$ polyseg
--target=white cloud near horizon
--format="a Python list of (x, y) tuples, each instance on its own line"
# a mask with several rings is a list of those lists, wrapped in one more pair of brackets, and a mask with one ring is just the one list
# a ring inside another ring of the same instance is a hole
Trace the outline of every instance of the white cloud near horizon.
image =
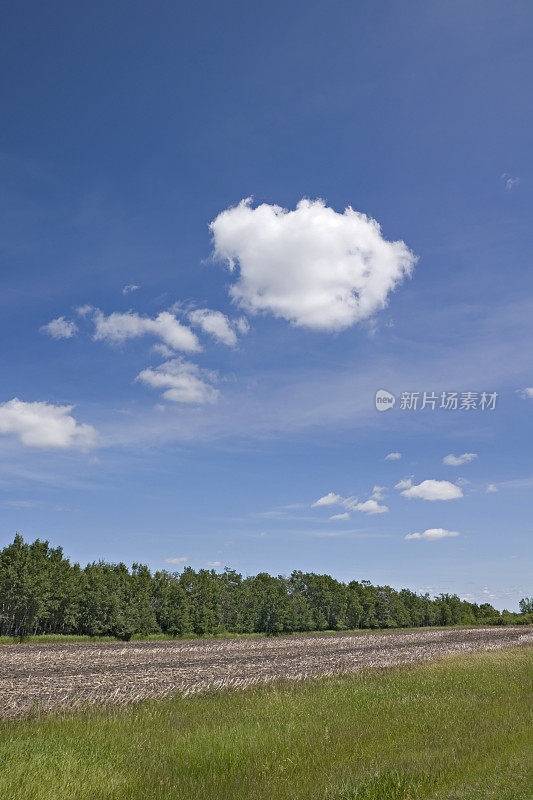
[(416, 498), (430, 501), (449, 500), (463, 497), (462, 489), (458, 486), (448, 481), (430, 480), (421, 481), (420, 484), (407, 486), (400, 493), (407, 498)]
[(402, 454), (399, 452), (391, 452), (386, 456), (384, 460), (388, 461), (392, 461), (399, 460), (402, 458)]
[(240, 333), (246, 333), (249, 328), (248, 322), (245, 318), (241, 318), (232, 322), (226, 315), (219, 311), (204, 308), (191, 311), (188, 315), (189, 319), (193, 325), (200, 327), (204, 332), (210, 335), (216, 340), (224, 344), (232, 347), (236, 346), (238, 340), (236, 330)]
[(463, 454), (456, 456), (453, 454), (446, 455), (443, 459), (443, 463), (449, 466), (461, 466), (470, 462), (478, 458), (478, 455), (474, 453), (463, 453)]
[(164, 390), (162, 396), (166, 401), (189, 404), (209, 404), (216, 403), (220, 393), (211, 383), (217, 378), (214, 373), (207, 370), (203, 370), (191, 362), (178, 358), (165, 362), (154, 368), (148, 368), (141, 371), (135, 380), (140, 381), (153, 388)]
[(187, 352), (199, 352), (202, 348), (195, 333), (189, 328), (180, 323), (174, 315), (167, 311), (162, 312), (153, 318), (141, 316), (137, 313), (132, 311), (124, 312), (113, 312), (107, 316), (100, 309), (91, 309), (94, 315), (93, 319), (95, 327), (93, 339), (105, 341), (109, 343), (119, 344), (129, 339), (137, 338), (146, 335), (152, 335), (172, 349)]
[(227, 262), (232, 273), (238, 269), (236, 282), (230, 287), (230, 296), (251, 313), (267, 312), (287, 320), (294, 325), (328, 331), (340, 331), (368, 318), (387, 305), (389, 295), (413, 270), (416, 258), (403, 241), (389, 242), (383, 238), (379, 223), (349, 207), (341, 214), (326, 206), (322, 200), (302, 199), (292, 211), (273, 205), (263, 204), (253, 208), (249, 198), (220, 213), (209, 227), (213, 235), (215, 257)]
[(44, 333), (55, 339), (70, 339), (77, 333), (78, 327), (75, 322), (71, 320), (67, 320), (63, 315), (40, 327), (40, 332)]
[(26, 446), (45, 449), (89, 448), (96, 444), (98, 434), (95, 428), (85, 423), (78, 423), (70, 413), (75, 406), (60, 406), (45, 402), (26, 402), (16, 398), (0, 404), (0, 434), (11, 435), (17, 435), (21, 443)]
[(186, 563), (188, 559), (187, 557), (170, 557), (164, 559), (165, 563), (173, 564), (176, 565)]
[(406, 534), (404, 538), (407, 540), (424, 539), (422, 540), (434, 541), (449, 537), (456, 537), (460, 535), (458, 531), (451, 531), (441, 528), (435, 528), (431, 529), (428, 529), (421, 533), (416, 533)]

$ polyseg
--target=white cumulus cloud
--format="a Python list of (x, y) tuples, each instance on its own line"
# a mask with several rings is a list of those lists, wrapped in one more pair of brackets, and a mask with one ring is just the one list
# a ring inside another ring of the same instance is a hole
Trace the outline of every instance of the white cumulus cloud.
[(407, 540), (421, 539), (431, 541), (433, 541), (448, 537), (456, 537), (460, 535), (458, 531), (451, 531), (441, 528), (435, 528), (431, 529), (428, 529), (421, 533), (416, 532), (408, 534), (404, 537)]
[(16, 398), (0, 404), (0, 434), (10, 434), (18, 436), (22, 444), (33, 447), (47, 449), (87, 448), (96, 444), (97, 436), (97, 431), (90, 425), (77, 422), (71, 414), (74, 406), (59, 406), (44, 402), (26, 402)]
[(322, 200), (302, 199), (292, 212), (275, 205), (263, 204), (253, 208), (250, 199), (245, 199), (237, 206), (221, 212), (211, 224), (215, 256), (226, 261), (232, 271), (237, 272), (237, 279), (230, 289), (232, 298), (252, 313), (269, 312), (298, 326), (333, 331), (345, 329), (359, 321), (367, 319), (387, 304), (389, 294), (412, 272), (416, 259), (403, 241), (389, 242), (383, 238), (379, 223), (349, 207), (341, 214), (326, 206)]
[(40, 327), (40, 331), (50, 336), (55, 339), (68, 339), (73, 337), (77, 333), (78, 328), (75, 322), (70, 320), (65, 319), (65, 317), (61, 316)]
[(195, 352), (202, 349), (195, 333), (189, 328), (180, 323), (174, 315), (166, 311), (159, 314), (153, 318), (141, 316), (135, 312), (114, 312), (107, 316), (98, 309), (94, 309), (94, 320), (95, 330), (93, 338), (97, 340), (102, 340), (112, 343), (121, 343), (129, 339), (136, 338), (146, 335), (151, 335), (157, 338), (174, 350), (189, 352)]
[(457, 456), (453, 454), (446, 455), (443, 459), (443, 463), (450, 466), (461, 466), (470, 462), (474, 460), (478, 457), (476, 453), (464, 453)]
[(197, 404), (216, 403), (220, 392), (211, 384), (215, 377), (212, 372), (200, 369), (197, 365), (182, 359), (172, 359), (154, 368), (148, 368), (141, 371), (136, 379), (153, 388), (164, 390), (162, 396), (167, 401), (190, 404)]
[(448, 481), (430, 480), (426, 480), (417, 485), (412, 485), (402, 490), (401, 494), (409, 498), (418, 498), (430, 501), (449, 500), (463, 497), (462, 489), (458, 486)]
[(399, 460), (402, 458), (402, 454), (399, 452), (390, 452), (385, 458), (385, 460), (390, 461)]
[(358, 502), (354, 504), (349, 506), (351, 509), (355, 510), (371, 515), (379, 514), (388, 512), (390, 510), (387, 506), (380, 503), (375, 498), (371, 498), (362, 502)]

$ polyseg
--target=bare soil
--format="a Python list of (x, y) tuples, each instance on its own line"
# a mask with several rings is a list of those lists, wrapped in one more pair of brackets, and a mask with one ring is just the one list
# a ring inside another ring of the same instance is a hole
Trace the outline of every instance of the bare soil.
[(533, 626), (462, 629), (441, 629), (386, 633), (352, 634), (348, 633), (251, 639), (188, 640), (128, 643), (26, 644), (0, 646), (0, 717), (19, 717), (34, 711), (66, 709), (88, 704), (122, 704), (179, 693), (184, 694), (209, 689), (238, 688), (282, 678), (291, 680), (356, 671), (367, 667), (383, 667), (429, 659), (444, 655), (533, 644)]

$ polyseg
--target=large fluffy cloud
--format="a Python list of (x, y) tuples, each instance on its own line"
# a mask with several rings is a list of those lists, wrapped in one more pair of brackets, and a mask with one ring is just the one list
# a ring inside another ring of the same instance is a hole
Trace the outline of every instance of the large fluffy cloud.
[(23, 445), (40, 448), (61, 449), (90, 447), (96, 443), (97, 432), (91, 425), (78, 423), (70, 413), (75, 406), (58, 406), (45, 402), (25, 402), (15, 398), (7, 402), (0, 404), (0, 434), (12, 434), (18, 436)]
[(386, 305), (390, 293), (407, 276), (411, 274), (416, 258), (403, 241), (389, 242), (383, 238), (379, 224), (373, 219), (348, 207), (342, 214), (326, 206), (322, 200), (301, 200), (293, 212), (275, 205), (263, 204), (254, 208), (248, 198), (237, 206), (221, 212), (211, 224), (215, 256), (226, 261), (232, 271), (239, 268), (238, 276), (230, 291), (233, 298), (251, 312), (269, 312), (296, 325), (325, 330), (341, 330), (369, 317)]
[(153, 388), (164, 390), (162, 395), (167, 401), (190, 404), (200, 404), (213, 403), (217, 401), (219, 392), (211, 383), (215, 376), (210, 372), (200, 369), (197, 365), (182, 359), (172, 359), (154, 368), (143, 369), (136, 379)]
[(449, 500), (463, 497), (462, 489), (458, 486), (448, 481), (430, 480), (423, 481), (417, 485), (411, 485), (410, 481), (402, 481), (396, 485), (396, 488), (404, 487), (401, 494), (409, 498), (418, 498), (430, 501)]
[(187, 327), (181, 324), (174, 315), (169, 312), (162, 312), (153, 318), (141, 316), (135, 312), (114, 312), (107, 316), (98, 309), (94, 309), (94, 322), (95, 326), (94, 339), (107, 341), (113, 343), (121, 343), (128, 339), (136, 338), (146, 335), (151, 335), (159, 339), (172, 349), (187, 352), (195, 352), (202, 349), (195, 333)]

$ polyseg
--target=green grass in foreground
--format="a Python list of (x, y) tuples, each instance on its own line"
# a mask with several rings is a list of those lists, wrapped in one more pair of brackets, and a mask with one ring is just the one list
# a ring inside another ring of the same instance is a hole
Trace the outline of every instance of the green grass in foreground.
[(230, 691), (145, 703), (126, 709), (95, 710), (1, 723), (0, 728), (0, 798), (12, 800), (244, 800), (482, 800), (530, 800), (533, 796), (531, 777), (533, 648), (516, 649), (448, 657), (431, 663), (299, 683), (264, 686), (242, 692)]

